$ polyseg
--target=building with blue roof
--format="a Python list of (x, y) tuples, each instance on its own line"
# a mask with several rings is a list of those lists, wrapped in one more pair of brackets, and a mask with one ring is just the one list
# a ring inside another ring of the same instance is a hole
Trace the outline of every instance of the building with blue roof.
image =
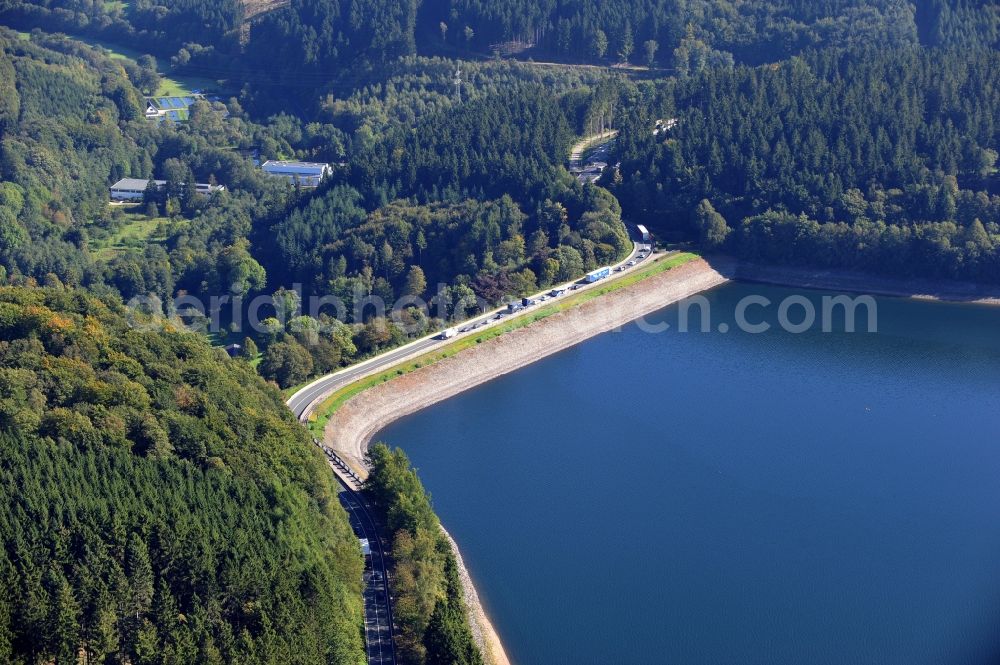
[(305, 188), (314, 188), (319, 186), (323, 180), (332, 174), (332, 166), (327, 163), (320, 163), (274, 160), (268, 160), (261, 165), (261, 169), (267, 174), (273, 177), (280, 177)]
[[(147, 107), (144, 116), (149, 120), (160, 122), (165, 120), (173, 122), (182, 122), (188, 120), (190, 107), (197, 101), (218, 101), (214, 98), (210, 99), (201, 94), (193, 93), (189, 95), (150, 97), (146, 98)], [(228, 116), (228, 112), (224, 112), (223, 116)]]

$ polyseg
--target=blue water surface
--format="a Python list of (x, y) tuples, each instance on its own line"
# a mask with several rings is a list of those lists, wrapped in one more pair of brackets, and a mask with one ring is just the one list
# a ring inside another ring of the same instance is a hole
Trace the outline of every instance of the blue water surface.
[[(709, 293), (712, 331), (725, 321), (732, 332), (648, 334), (632, 324), (620, 332), (605, 334), (394, 424), (377, 437), (405, 449), (417, 466), (443, 521), (458, 541), (490, 614), (515, 663), (844, 664), (994, 664), (1000, 649), (1000, 308), (879, 299), (878, 334), (833, 332), (747, 334), (735, 331), (733, 312), (740, 297), (761, 293), (774, 302), (802, 292), (818, 305), (824, 294), (734, 283)], [(775, 307), (750, 309), (754, 321), (776, 319)], [(648, 319), (677, 324), (676, 305)]]

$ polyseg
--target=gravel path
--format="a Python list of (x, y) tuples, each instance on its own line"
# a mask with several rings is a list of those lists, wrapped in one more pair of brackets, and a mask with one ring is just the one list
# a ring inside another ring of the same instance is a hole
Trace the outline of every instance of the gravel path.
[[(675, 302), (728, 281), (716, 267), (725, 271), (726, 265), (711, 266), (703, 260), (695, 260), (522, 328), (489, 340), (456, 355), (369, 389), (346, 402), (328, 422), (325, 433), (326, 443), (364, 476), (363, 455), (374, 435), (393, 421), (600, 334), (614, 329)], [(473, 632), (489, 663), (493, 665), (510, 665), (498, 635), (486, 615), (455, 543), (449, 536), (458, 561)]]

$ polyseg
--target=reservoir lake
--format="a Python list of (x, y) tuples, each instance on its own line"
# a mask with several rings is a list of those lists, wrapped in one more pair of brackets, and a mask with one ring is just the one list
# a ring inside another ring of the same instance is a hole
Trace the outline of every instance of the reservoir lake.
[[(832, 332), (822, 333), (819, 322), (805, 334), (737, 332), (733, 313), (744, 296), (763, 295), (776, 305), (748, 309), (751, 321), (777, 323), (777, 303), (791, 294), (805, 294), (821, 313), (822, 292), (733, 283), (707, 293), (713, 332), (677, 332), (678, 305), (649, 316), (646, 321), (672, 324), (668, 332), (652, 334), (631, 323), (399, 421), (375, 437), (407, 451), (432, 497), (436, 511), (456, 539), (488, 612), (514, 663), (843, 664), (991, 664), (1000, 659), (1000, 308), (877, 298), (878, 333), (847, 332), (835, 317)], [(801, 307), (792, 307), (792, 321), (801, 321)]]

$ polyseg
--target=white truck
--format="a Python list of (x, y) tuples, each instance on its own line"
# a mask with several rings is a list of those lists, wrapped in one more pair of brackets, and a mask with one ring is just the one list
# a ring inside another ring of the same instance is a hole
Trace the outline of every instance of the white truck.
[(444, 340), (450, 339), (456, 336), (458, 332), (456, 328), (452, 327), (445, 330), (438, 336), (439, 339)]

